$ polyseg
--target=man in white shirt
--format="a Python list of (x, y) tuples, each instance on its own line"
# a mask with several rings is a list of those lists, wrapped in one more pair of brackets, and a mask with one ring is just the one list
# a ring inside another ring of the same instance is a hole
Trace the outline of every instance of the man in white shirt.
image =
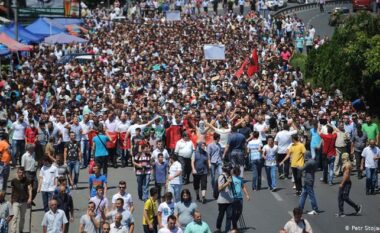
[(113, 195), (112, 200), (113, 209), (117, 208), (116, 207), (116, 201), (118, 198), (122, 198), (124, 200), (124, 204), (123, 208), (130, 211), (132, 214), (134, 210), (134, 207), (132, 198), (131, 194), (130, 194), (126, 192), (127, 186), (126, 182), (122, 180), (123, 181), (119, 181), (119, 192)]
[(12, 142), (12, 166), (15, 167), (17, 163), (17, 160), (19, 160), (19, 164), (21, 164), (21, 157), (25, 152), (25, 129), (27, 128), (27, 124), (24, 120), (24, 116), (20, 115), (17, 121), (13, 122), (11, 128), (12, 133), (13, 131)]
[(43, 165), (40, 171), (39, 178), (39, 184), (37, 192), (41, 192), (42, 199), (45, 212), (49, 211), (49, 209), (48, 204), (54, 193), (56, 186), (57, 188), (58, 171), (57, 167), (53, 165), (48, 157), (45, 157), (43, 161)]
[(293, 215), (294, 217), (285, 224), (284, 229), (287, 233), (301, 233), (305, 232), (309, 233), (313, 233), (310, 223), (305, 219), (302, 218), (303, 210), (300, 208), (294, 208), (293, 211)]
[(167, 219), (167, 227), (164, 227), (159, 230), (158, 233), (182, 233), (184, 232), (180, 228), (176, 226), (176, 222), (177, 218), (173, 215), (169, 215)]
[(84, 114), (83, 119), (79, 124), (81, 128), (81, 142), (82, 162), (82, 169), (87, 168), (88, 164), (89, 164), (90, 152), (89, 143), (89, 139), (88, 134), (92, 128), (92, 124), (90, 121), (89, 115), (88, 114)]
[(68, 221), (65, 214), (63, 210), (58, 209), (58, 204), (57, 200), (53, 199), (49, 202), (50, 206), (50, 210), (46, 212), (42, 221), (43, 233), (64, 233), (65, 231), (65, 224), (69, 222)]
[(185, 131), (182, 135), (182, 138), (178, 141), (177, 141), (175, 149), (175, 153), (178, 154), (178, 159), (182, 166), (183, 171), (182, 175), (183, 179), (185, 185), (189, 183), (190, 178), (190, 174), (192, 170), (191, 167), (191, 158), (194, 152), (194, 146), (187, 133)]
[(165, 202), (163, 202), (159, 205), (158, 210), (158, 220), (159, 228), (167, 227), (167, 220), (169, 216), (174, 214), (175, 203), (171, 200), (173, 199), (173, 195), (171, 192), (167, 192), (165, 195)]
[[(278, 147), (278, 152), (277, 161), (278, 163), (283, 160), (286, 156), (287, 155), (287, 151), (292, 142), (292, 135), (297, 133), (296, 127), (293, 122), (292, 125), (293, 130), (290, 130), (290, 127), (288, 123), (285, 123), (283, 129), (284, 130), (279, 131), (275, 137), (274, 141), (275, 143)], [(285, 165), (279, 165), (279, 178), (282, 179), (286, 178), (289, 179), (289, 171), (290, 161), (288, 160), (283, 164)]]
[(66, 121), (65, 117), (63, 116), (61, 116), (58, 123), (55, 124), (54, 127), (59, 133), (60, 138), (61, 136), (62, 141), (58, 147), (57, 148), (57, 153), (63, 153), (65, 143), (69, 142), (70, 140), (69, 134), (70, 126)]
[(121, 213), (116, 213), (116, 214), (114, 218), (114, 222), (110, 224), (110, 233), (125, 233), (134, 232), (132, 231), (128, 231), (128, 229), (127, 227), (122, 225), (121, 223), (122, 219), (122, 217)]
[(267, 132), (269, 128), (267, 124), (266, 124), (264, 120), (264, 116), (258, 116), (257, 122), (254, 125), (254, 131), (260, 132), (259, 133), (259, 138), (265, 146), (266, 142), (266, 132)]
[(361, 161), (361, 170), (363, 171), (365, 167), (366, 177), (366, 195), (370, 195), (369, 194), (373, 195), (375, 192), (375, 188), (377, 184), (378, 180), (377, 179), (377, 173), (378, 161), (380, 158), (380, 149), (376, 145), (375, 139), (371, 139), (368, 146), (363, 150), (362, 155), (363, 159)]
[(169, 162), (169, 157), (170, 157), (168, 152), (163, 146), (163, 142), (160, 140), (156, 142), (156, 147), (157, 145), (156, 149), (152, 152), (152, 159), (154, 159), (156, 163), (157, 161), (158, 163), (158, 154), (162, 153), (164, 158), (165, 163), (166, 162)]

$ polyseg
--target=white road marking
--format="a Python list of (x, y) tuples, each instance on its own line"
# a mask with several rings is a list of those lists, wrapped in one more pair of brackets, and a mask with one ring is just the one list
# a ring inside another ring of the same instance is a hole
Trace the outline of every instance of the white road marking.
[(271, 192), (271, 193), (278, 202), (282, 202), (283, 200), (281, 196), (277, 193), (275, 192)]

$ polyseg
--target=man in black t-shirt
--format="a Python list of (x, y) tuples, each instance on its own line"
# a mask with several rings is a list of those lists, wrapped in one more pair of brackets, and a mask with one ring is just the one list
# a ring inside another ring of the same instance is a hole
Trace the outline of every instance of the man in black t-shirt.
[(13, 212), (14, 215), (10, 223), (10, 232), (22, 232), (24, 228), (25, 216), (27, 208), (32, 202), (32, 186), (30, 182), (25, 175), (25, 171), (23, 167), (19, 167), (17, 171), (17, 177), (12, 180), (11, 183), (12, 191), (11, 196), (11, 200)]
[(80, 144), (75, 139), (75, 134), (74, 132), (70, 132), (70, 141), (65, 145), (64, 154), (64, 160), (69, 172), (69, 177), (72, 177), (72, 173), (74, 170), (74, 178), (72, 183), (71, 184), (73, 189), (76, 189), (79, 177), (80, 164), (81, 158), (81, 153)]

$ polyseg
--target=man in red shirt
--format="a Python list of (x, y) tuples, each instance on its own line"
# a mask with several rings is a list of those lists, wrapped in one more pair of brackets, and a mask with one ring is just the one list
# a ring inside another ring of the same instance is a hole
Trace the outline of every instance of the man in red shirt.
[(323, 171), (323, 177), (322, 182), (330, 184), (328, 185), (333, 185), (334, 167), (335, 158), (336, 154), (335, 143), (337, 136), (332, 126), (328, 124), (327, 127), (327, 132), (329, 133), (325, 134), (321, 133), (321, 128), (319, 125), (318, 129), (318, 133), (322, 139), (323, 141), (322, 155)]
[(35, 127), (34, 123), (31, 123), (25, 130), (25, 143), (28, 144), (32, 144), (34, 145), (37, 139), (38, 131), (39, 130)]

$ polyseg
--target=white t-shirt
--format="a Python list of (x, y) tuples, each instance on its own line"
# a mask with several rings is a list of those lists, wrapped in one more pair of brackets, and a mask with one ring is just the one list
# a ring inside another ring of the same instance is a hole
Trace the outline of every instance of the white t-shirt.
[(265, 152), (266, 157), (265, 162), (265, 166), (276, 166), (276, 157), (278, 149), (278, 147), (279, 146), (275, 145), (272, 147), (268, 146), (270, 145), (266, 145), (263, 147), (263, 151)]
[(146, 124), (140, 124), (142, 125), (136, 124), (131, 125), (128, 129), (128, 132), (130, 135), (131, 140), (135, 135), (136, 137), (136, 129), (139, 128), (141, 129), (141, 132), (143, 132), (145, 127), (146, 127)]
[(258, 131), (259, 133), (259, 139), (262, 141), (266, 141), (266, 134), (263, 130), (267, 128), (267, 124), (263, 121), (262, 123), (256, 122), (258, 123), (254, 124), (254, 131)]
[[(175, 174), (180, 171), (182, 172), (182, 167), (180, 162), (176, 161), (170, 166), (169, 171), (169, 175), (170, 177), (174, 177)], [(182, 176), (180, 175), (176, 177), (169, 182), (169, 184), (182, 184)]]
[(261, 159), (261, 152), (259, 150), (263, 145), (261, 140), (257, 139), (252, 139), (254, 140), (249, 141), (247, 145), (247, 147), (249, 150), (250, 159), (252, 160), (256, 160)]
[(278, 149), (278, 153), (283, 154), (287, 153), (287, 149), (292, 142), (292, 135), (297, 133), (297, 130), (287, 131), (288, 130), (283, 130), (279, 132), (278, 132), (274, 140), (276, 143), (277, 141)]
[(112, 200), (112, 204), (115, 204), (117, 199), (119, 198), (123, 198), (124, 202), (123, 209), (125, 209), (131, 211), (129, 207), (133, 205), (133, 202), (131, 194), (127, 193), (126, 192), (123, 196), (119, 193), (117, 193), (113, 195)]
[(13, 135), (12, 139), (15, 140), (25, 140), (25, 130), (27, 126), (27, 123), (25, 122), (20, 123), (19, 121), (14, 121), (12, 125)]
[(170, 215), (174, 214), (175, 203), (173, 202), (172, 201), (169, 205), (167, 202), (164, 202), (160, 204), (158, 208), (158, 212), (161, 213), (162, 224), (165, 228), (167, 225), (167, 219)]
[(39, 177), (43, 179), (42, 180), (41, 191), (46, 192), (53, 192), (55, 189), (56, 188), (55, 181), (58, 177), (58, 170), (56, 166), (52, 165), (48, 167), (44, 166), (43, 166), (40, 171)]
[(361, 156), (364, 158), (365, 158), (365, 168), (377, 168), (378, 166), (378, 161), (373, 159), (379, 156), (380, 156), (380, 151), (379, 147), (375, 146), (376, 147), (372, 148), (369, 146), (367, 146), (363, 151)]
[(89, 120), (87, 123), (83, 121), (82, 120), (79, 124), (82, 130), (81, 139), (84, 140), (89, 140), (88, 135), (89, 131), (90, 132), (92, 125), (92, 124)]
[(223, 129), (215, 129), (214, 131), (220, 135), (220, 139), (219, 142), (222, 148), (225, 148), (226, 145), (228, 140), (228, 135), (229, 135), (231, 131), (230, 127), (229, 129), (221, 128)]
[(175, 152), (176, 154), (177, 152), (179, 156), (186, 158), (191, 158), (192, 155), (194, 151), (194, 146), (191, 140), (186, 141), (182, 139), (176, 143)]
[(65, 142), (69, 142), (70, 140), (69, 133), (69, 129), (68, 129), (65, 127), (69, 124), (66, 122), (62, 124), (61, 122), (58, 122), (55, 126), (58, 131), (62, 134), (62, 141)]
[(130, 127), (130, 123), (131, 122), (127, 121), (123, 123), (121, 120), (118, 124), (116, 131), (119, 132), (127, 132), (129, 127)]
[(152, 152), (152, 159), (154, 159), (156, 163), (157, 161), (158, 163), (158, 154), (161, 153), (163, 154), (164, 160), (166, 162), (170, 161), (169, 160), (170, 155), (169, 154), (167, 150), (166, 149), (160, 150), (157, 148)]

